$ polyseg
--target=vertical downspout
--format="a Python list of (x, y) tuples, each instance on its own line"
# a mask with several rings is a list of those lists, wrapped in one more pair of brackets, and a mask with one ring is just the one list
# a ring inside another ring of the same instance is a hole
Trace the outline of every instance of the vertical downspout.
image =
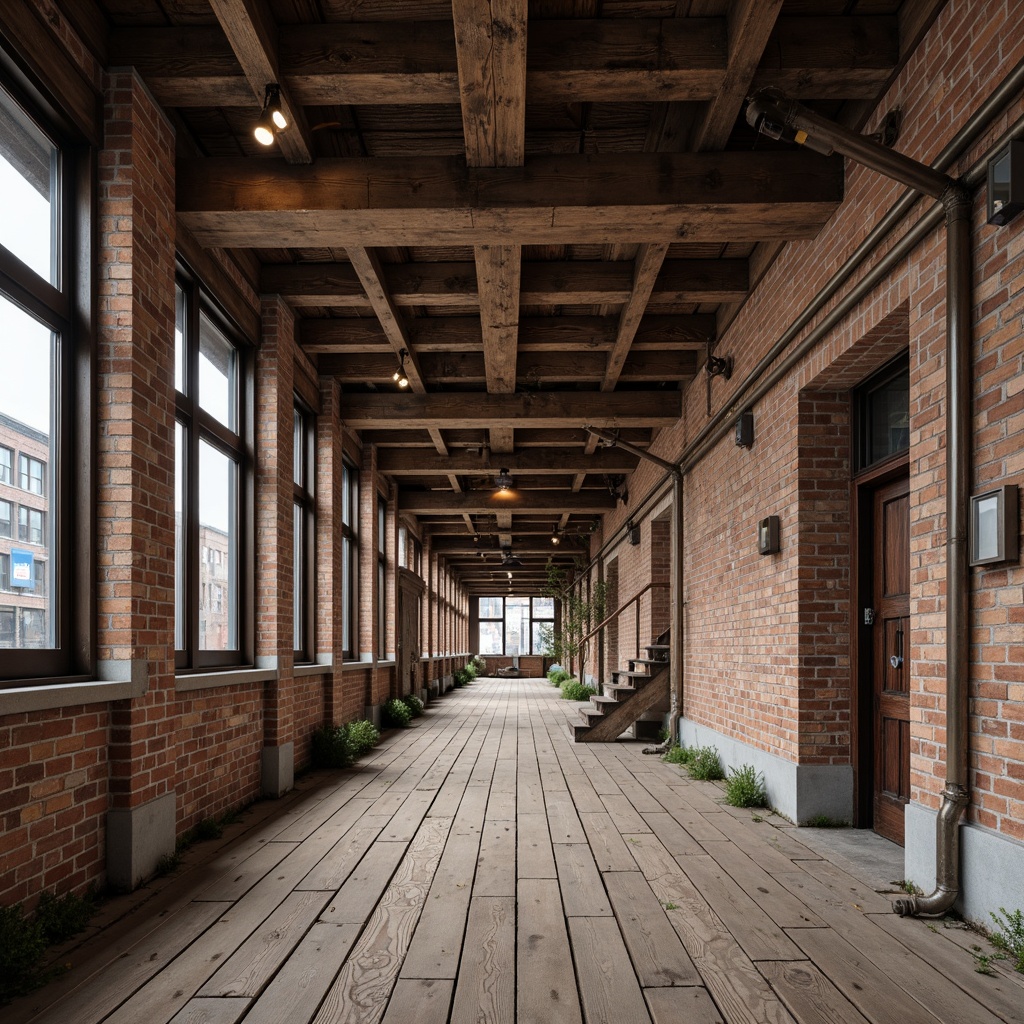
[(970, 625), (967, 526), (968, 493), (971, 476), (971, 363), (970, 192), (964, 185), (922, 163), (889, 150), (870, 139), (847, 130), (772, 89), (764, 89), (751, 98), (745, 115), (749, 124), (777, 138), (786, 137), (827, 154), (834, 150), (942, 202), (946, 223), (946, 517), (947, 521), (946, 652), (946, 781), (936, 827), (936, 889), (927, 896), (896, 899), (893, 908), (898, 915), (941, 914), (951, 908), (960, 892), (960, 821), (969, 802), (968, 733), (969, 717), (968, 697)]
[(960, 820), (969, 802), (969, 768), (968, 764), (969, 600), (968, 502), (971, 475), (970, 274), (970, 197), (965, 188), (952, 183), (941, 196), (945, 213), (947, 278), (946, 313), (946, 483), (947, 487), (946, 684), (946, 782), (936, 828), (936, 889), (927, 896), (896, 899), (893, 910), (900, 915), (941, 915), (951, 908), (960, 892)]
[(684, 560), (684, 489), (682, 472), (677, 468), (672, 473), (673, 514), (672, 523), (670, 592), (671, 608), (670, 657), (670, 708), (666, 749), (679, 741), (679, 723), (683, 713), (684, 701)]

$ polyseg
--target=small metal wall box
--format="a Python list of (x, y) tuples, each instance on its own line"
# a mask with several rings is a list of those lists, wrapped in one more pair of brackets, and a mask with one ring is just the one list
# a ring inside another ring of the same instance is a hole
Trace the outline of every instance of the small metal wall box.
[(1024, 207), (1024, 141), (1012, 141), (998, 154), (988, 162), (987, 223), (1002, 226), (1010, 222)]
[(1011, 484), (992, 489), (972, 496), (970, 500), (970, 562), (972, 566), (993, 564), (1019, 560), (1018, 487)]
[(735, 425), (735, 444), (740, 447), (751, 448), (754, 440), (754, 422), (753, 411), (749, 409), (742, 412), (737, 419)]
[(627, 537), (630, 544), (634, 546), (639, 545), (641, 540), (641, 533), (640, 526), (629, 524), (627, 530)]
[(772, 515), (760, 520), (758, 527), (758, 550), (761, 555), (778, 553), (780, 549), (780, 521), (778, 516)]

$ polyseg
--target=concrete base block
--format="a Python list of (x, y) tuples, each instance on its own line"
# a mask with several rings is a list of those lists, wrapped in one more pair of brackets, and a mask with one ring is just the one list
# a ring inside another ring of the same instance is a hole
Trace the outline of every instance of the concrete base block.
[(279, 798), (294, 788), (294, 742), (290, 742), (277, 746), (267, 746), (262, 749), (261, 776), (261, 784), (262, 796), (270, 798)]
[(442, 691), (440, 681), (435, 679), (428, 683), (427, 691), (431, 699), (439, 697)]
[(172, 792), (138, 807), (112, 810), (107, 813), (106, 843), (107, 881), (115, 890), (130, 891), (155, 874), (161, 858), (174, 855), (176, 838), (176, 795)]
[(366, 706), (364, 709), (364, 718), (369, 721), (379, 730), (381, 729), (382, 715), (381, 706)]
[(681, 718), (679, 742), (685, 746), (714, 746), (718, 751), (725, 770), (749, 763), (764, 776), (769, 804), (792, 821), (802, 823), (821, 815), (840, 821), (851, 821), (853, 817), (853, 770), (851, 765), (800, 765), (688, 720)]
[[(1024, 876), (1024, 843), (969, 822), (960, 826), (961, 874), (961, 893), (954, 907), (968, 920), (988, 928), (992, 927), (991, 913), (1003, 907), (1010, 911), (1022, 908), (1021, 881)], [(937, 812), (915, 803), (909, 803), (905, 810), (905, 877), (915, 883), (928, 895), (934, 890), (936, 878), (936, 830)]]

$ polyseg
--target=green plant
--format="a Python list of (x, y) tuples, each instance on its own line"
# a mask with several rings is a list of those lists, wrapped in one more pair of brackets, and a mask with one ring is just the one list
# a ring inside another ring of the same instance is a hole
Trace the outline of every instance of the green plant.
[(552, 670), (548, 673), (548, 677), (551, 683), (557, 687), (559, 687), (566, 681), (572, 678), (568, 672), (561, 668)]
[(471, 674), (467, 666), (454, 670), (453, 676), (453, 680), (455, 688), (460, 688), (470, 683), (474, 677)]
[(317, 768), (337, 769), (349, 767), (355, 756), (348, 728), (344, 726), (334, 727), (323, 726), (312, 734), (311, 756), (313, 765)]
[(357, 757), (373, 748), (380, 741), (380, 732), (369, 720), (361, 720), (348, 724), (347, 729), (349, 742), (351, 746), (353, 757)]
[(1016, 971), (1024, 973), (1024, 913), (1021, 908), (1009, 913), (1005, 907), (1001, 907), (999, 913), (991, 912), (991, 917), (999, 930), (993, 933), (990, 938), (991, 943), (1013, 962)]
[(424, 709), (424, 705), (422, 701), (414, 695), (410, 694), (401, 698), (403, 702), (408, 707), (412, 717), (415, 718), (422, 716)]
[(763, 816), (757, 815), (756, 814), (751, 817), (752, 822), (757, 823), (761, 823), (765, 820)]
[(540, 638), (544, 653), (570, 668), (576, 666), (581, 672), (585, 669), (591, 630), (605, 617), (607, 585), (602, 581), (589, 581), (585, 574), (587, 563), (580, 557), (571, 571), (552, 563), (548, 565), (546, 582), (541, 591), (543, 596), (553, 598), (558, 602), (561, 612), (558, 629), (547, 623), (540, 630)]
[(70, 892), (61, 896), (48, 892), (42, 892), (34, 916), (42, 929), (45, 940), (50, 944), (60, 944), (83, 930), (96, 910), (96, 900), (95, 893), (91, 888), (83, 896)]
[(724, 776), (718, 752), (715, 747), (694, 747), (687, 766), (692, 778), (707, 781), (722, 780)]
[(40, 964), (47, 945), (44, 929), (40, 921), (24, 914), (21, 903), (8, 907), (0, 907), (0, 1004), (6, 1004), (14, 997), (31, 991), (47, 980), (48, 974), (41, 969)]
[(663, 756), (662, 760), (667, 763), (679, 765), (687, 765), (692, 757), (693, 751), (690, 749), (674, 743)]
[(729, 770), (726, 791), (726, 803), (736, 807), (765, 807), (767, 800), (763, 775), (755, 770), (752, 765), (746, 764)]
[(923, 895), (922, 889), (909, 879), (901, 879), (893, 883), (902, 891), (911, 895)]
[(163, 854), (158, 860), (155, 870), (155, 875), (159, 877), (163, 877), (172, 873), (180, 866), (184, 847), (178, 847), (176, 843), (176, 848), (173, 854)]
[(479, 674), (476, 664), (474, 660), (471, 660), (466, 664), (465, 669), (469, 676), (470, 681), (474, 680)]
[(382, 719), (385, 726), (404, 728), (408, 726), (413, 714), (406, 704), (397, 698), (393, 698), (385, 703), (382, 707)]
[(486, 659), (479, 655), (474, 655), (471, 663), (474, 667), (477, 676), (482, 675), (486, 673), (487, 665)]
[(832, 818), (824, 813), (810, 818), (805, 822), (805, 826), (820, 828), (845, 828), (849, 826), (849, 822), (845, 820)]
[(664, 908), (667, 910), (673, 910), (678, 909), (678, 905), (671, 901), (664, 902)]
[(562, 695), (563, 699), (578, 701), (589, 700), (596, 692), (594, 688), (583, 683), (576, 679), (569, 679), (562, 684)]
[(202, 841), (217, 839), (222, 836), (224, 830), (221, 821), (214, 818), (206, 818), (199, 821), (193, 830), (193, 836), (195, 840)]

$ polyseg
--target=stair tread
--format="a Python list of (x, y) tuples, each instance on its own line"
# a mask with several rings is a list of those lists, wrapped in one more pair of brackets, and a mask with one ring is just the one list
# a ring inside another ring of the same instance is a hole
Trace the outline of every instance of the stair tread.
[(609, 704), (607, 703), (616, 704), (620, 702), (616, 698), (602, 695), (598, 695), (590, 698), (595, 704)]
[(629, 659), (630, 663), (640, 665), (638, 664), (655, 665), (665, 665), (669, 664), (668, 659), (664, 658), (647, 659), (643, 658), (634, 658)]
[(613, 676), (648, 679), (652, 677), (650, 673), (644, 671), (626, 670), (613, 670)]
[(666, 644), (652, 644), (648, 645), (644, 645), (645, 649), (649, 651), (656, 650), (663, 650), (667, 651), (670, 650), (670, 645)]

